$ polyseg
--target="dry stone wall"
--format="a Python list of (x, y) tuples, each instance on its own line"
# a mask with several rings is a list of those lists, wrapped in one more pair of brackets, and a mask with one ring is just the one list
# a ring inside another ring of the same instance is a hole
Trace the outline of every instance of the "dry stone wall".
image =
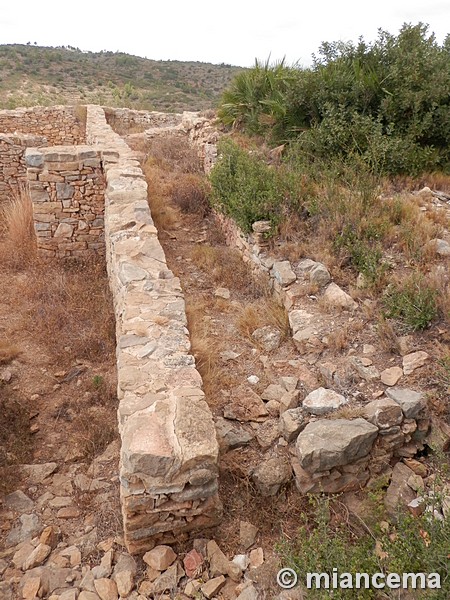
[(120, 468), (121, 497), (126, 546), (131, 553), (143, 551), (160, 542), (173, 543), (189, 533), (217, 524), (221, 515), (221, 506), (218, 495), (218, 447), (212, 415), (204, 399), (201, 379), (190, 351), (184, 300), (179, 281), (168, 268), (163, 250), (159, 243), (147, 201), (147, 184), (137, 161), (126, 144), (107, 124), (101, 107), (88, 106), (87, 138), (92, 147), (101, 149), (107, 184), (105, 199), (105, 233), (107, 261), (116, 314), (119, 414), (119, 424), (122, 441)]
[(84, 143), (84, 127), (77, 115), (77, 109), (72, 106), (55, 106), (51, 107), (43, 107), (21, 108), (13, 110), (0, 110), (0, 133), (22, 133), (33, 134), (39, 136), (44, 136), (47, 140), (48, 145), (71, 145)]
[(37, 149), (29, 147), (25, 153), (29, 194), (33, 205), (34, 224), (39, 254), (54, 257), (84, 256), (93, 252), (104, 254), (104, 204), (105, 182), (100, 151), (87, 146), (55, 146)]
[(34, 147), (46, 144), (46, 138), (38, 136), (23, 134), (0, 134), (0, 204), (7, 202), (14, 198), (19, 196), (21, 183), (25, 185), (26, 179), (26, 166), (24, 154), (27, 147)]
[(147, 128), (154, 127), (171, 127), (180, 125), (182, 119), (182, 115), (178, 113), (169, 113), (154, 111), (141, 111), (124, 108), (117, 108), (103, 107), (108, 124), (114, 125), (118, 125), (128, 130), (136, 126)]

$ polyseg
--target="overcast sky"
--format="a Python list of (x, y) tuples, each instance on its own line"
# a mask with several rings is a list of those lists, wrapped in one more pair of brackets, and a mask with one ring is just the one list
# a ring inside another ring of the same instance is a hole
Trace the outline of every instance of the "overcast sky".
[(306, 0), (274, 0), (270, 3), (263, 0), (190, 0), (126, 2), (94, 0), (78, 0), (71, 2), (44, 0), (7, 1), (3, 0), (0, 12), (0, 43), (35, 43), (44, 46), (69, 45), (92, 51), (108, 50), (125, 52), (153, 59), (190, 60), (251, 66), (256, 58), (261, 60), (286, 58), (289, 63), (310, 64), (312, 53), (317, 51), (321, 41), (349, 40), (356, 41), (361, 34), (368, 41), (375, 40), (379, 27), (396, 35), (404, 22), (416, 24), (420, 21), (428, 24), (440, 43), (450, 29), (450, 0)]

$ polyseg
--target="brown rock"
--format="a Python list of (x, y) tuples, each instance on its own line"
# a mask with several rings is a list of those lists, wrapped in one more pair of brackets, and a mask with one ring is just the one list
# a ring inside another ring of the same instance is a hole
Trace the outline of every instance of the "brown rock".
[(240, 386), (232, 392), (232, 397), (230, 403), (224, 408), (224, 417), (241, 421), (257, 421), (261, 420), (268, 415), (268, 412), (263, 401), (261, 399), (253, 390), (245, 386)]
[(177, 556), (170, 546), (163, 545), (159, 545), (154, 548), (145, 554), (143, 557), (144, 562), (155, 570), (162, 571), (166, 570), (176, 560)]
[(429, 354), (423, 351), (419, 351), (408, 354), (403, 357), (403, 371), (406, 376), (414, 372), (418, 368), (422, 367), (429, 359)]
[(213, 577), (219, 575), (228, 575), (235, 581), (239, 581), (241, 574), (239, 566), (229, 561), (215, 541), (211, 540), (207, 546), (207, 554), (210, 566), (210, 572)]
[(386, 369), (382, 371), (380, 376), (382, 383), (388, 386), (395, 386), (400, 379), (403, 375), (403, 371), (400, 367), (394, 366), (396, 367), (391, 367)]
[(60, 533), (58, 529), (54, 526), (47, 526), (42, 532), (39, 539), (40, 543), (44, 544), (51, 547), (52, 549), (56, 548), (58, 541)]
[(22, 567), (24, 571), (32, 569), (42, 564), (47, 558), (51, 552), (51, 547), (40, 543), (31, 553), (25, 560)]
[(246, 550), (251, 547), (254, 543), (258, 532), (258, 528), (251, 523), (244, 521), (240, 521), (240, 545)]
[(249, 557), (250, 561), (249, 568), (257, 568), (261, 566), (264, 562), (264, 554), (263, 549), (260, 547), (251, 551)]
[(208, 581), (203, 585), (201, 587), (201, 591), (208, 600), (213, 598), (220, 590), (224, 586), (226, 581), (225, 577), (222, 575), (212, 579)]
[(405, 460), (404, 458), (404, 463), (416, 474), (422, 477), (426, 477), (428, 474), (428, 470), (425, 464), (415, 459), (410, 458), (406, 458)]
[(97, 593), (101, 600), (118, 600), (118, 591), (117, 587), (116, 582), (110, 579), (104, 578), (94, 580), (94, 585)]
[(32, 577), (27, 580), (24, 585), (22, 591), (22, 598), (25, 600), (34, 600), (34, 598), (38, 596), (38, 592), (41, 584), (41, 580), (39, 576), (35, 577)]
[(68, 519), (77, 518), (80, 516), (81, 512), (78, 508), (73, 506), (68, 506), (70, 507), (65, 507), (58, 510), (57, 515), (58, 518)]

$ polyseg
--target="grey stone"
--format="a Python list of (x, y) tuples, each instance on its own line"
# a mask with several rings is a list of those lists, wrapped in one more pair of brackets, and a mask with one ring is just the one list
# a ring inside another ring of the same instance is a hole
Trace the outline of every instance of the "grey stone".
[(31, 485), (35, 485), (44, 481), (48, 477), (56, 471), (58, 467), (57, 463), (53, 462), (48, 463), (28, 464), (21, 465), (21, 469), (27, 478), (28, 483)]
[(266, 449), (270, 447), (280, 436), (278, 419), (270, 418), (265, 421), (257, 426), (256, 435), (257, 440), (261, 448)]
[(261, 495), (265, 497), (273, 496), (277, 494), (283, 484), (287, 483), (292, 478), (292, 468), (288, 461), (283, 457), (273, 457), (267, 459), (260, 463), (252, 473), (252, 478)]
[(260, 596), (256, 588), (252, 585), (246, 587), (239, 595), (236, 600), (259, 600)]
[(9, 547), (31, 538), (40, 532), (41, 523), (37, 514), (24, 514), (19, 517), (20, 525), (11, 530), (6, 539), (6, 546)]
[(218, 441), (221, 451), (226, 452), (227, 450), (243, 446), (249, 443), (255, 436), (254, 432), (247, 431), (241, 424), (219, 417), (218, 417), (215, 422)]
[(353, 357), (350, 359), (350, 363), (358, 375), (363, 379), (369, 383), (376, 380), (380, 379), (380, 374), (376, 367), (372, 365), (367, 365), (363, 364), (363, 360), (357, 357)]
[(276, 279), (281, 286), (284, 287), (292, 283), (296, 280), (296, 276), (293, 270), (292, 270), (290, 262), (286, 260), (287, 261), (276, 261), (273, 265), (271, 271), (272, 276)]
[(25, 160), (27, 167), (36, 168), (41, 168), (44, 164), (44, 156), (39, 152), (31, 148), (27, 148), (25, 151)]
[(72, 185), (65, 183), (56, 183), (56, 187), (57, 197), (60, 200), (65, 200), (70, 199), (74, 196), (75, 189)]
[(292, 408), (294, 409), (289, 409), (280, 414), (280, 418), (279, 425), (281, 434), (287, 442), (293, 441), (298, 435), (302, 429), (306, 426), (306, 422), (303, 410), (302, 408)]
[(363, 410), (364, 417), (371, 423), (383, 430), (399, 425), (403, 419), (403, 413), (401, 408), (398, 403), (389, 398), (380, 398), (382, 399), (375, 400), (366, 405)]
[(269, 415), (263, 401), (261, 399), (252, 389), (245, 386), (241, 386), (232, 392), (232, 397), (229, 404), (224, 409), (224, 417), (241, 421), (257, 421)]
[(269, 325), (264, 327), (256, 329), (252, 334), (252, 338), (267, 352), (275, 351), (280, 345), (282, 336), (280, 330), (275, 327)]
[(357, 307), (357, 303), (343, 290), (336, 284), (333, 282), (328, 285), (323, 295), (324, 300), (329, 306), (346, 310), (355, 310)]
[(436, 238), (436, 239), (430, 241), (430, 245), (432, 245), (435, 251), (438, 255), (442, 257), (446, 257), (450, 256), (450, 244), (444, 240)]
[(240, 521), (240, 532), (239, 537), (240, 545), (246, 550), (251, 547), (254, 543), (258, 532), (258, 528), (251, 523), (244, 521)]
[(301, 467), (309, 473), (328, 471), (335, 467), (350, 464), (364, 457), (369, 453), (378, 434), (378, 428), (361, 418), (352, 420), (342, 419), (316, 421), (308, 424), (298, 436), (296, 444), (296, 451)]
[(414, 472), (402, 462), (398, 462), (394, 467), (390, 484), (385, 494), (384, 503), (389, 515), (393, 517), (396, 515), (399, 508), (407, 506), (412, 501), (415, 499), (416, 495), (412, 488), (408, 485), (408, 481), (414, 474)]
[(333, 390), (320, 387), (307, 395), (302, 404), (302, 407), (310, 413), (314, 415), (322, 415), (332, 411), (347, 403), (347, 399)]
[(392, 387), (385, 390), (386, 395), (397, 403), (401, 408), (406, 418), (411, 419), (416, 419), (425, 407), (425, 398), (424, 394), (405, 388)]
[(321, 263), (317, 263), (315, 267), (313, 267), (309, 273), (311, 283), (315, 284), (322, 287), (328, 284), (331, 280), (331, 276), (327, 268)]
[(32, 510), (34, 506), (34, 502), (24, 493), (20, 490), (16, 490), (18, 491), (13, 492), (6, 496), (4, 503), (5, 507), (11, 510), (18, 512), (28, 512)]
[(279, 401), (286, 390), (283, 386), (276, 384), (270, 384), (263, 392), (261, 395), (261, 398), (266, 401), (274, 400)]

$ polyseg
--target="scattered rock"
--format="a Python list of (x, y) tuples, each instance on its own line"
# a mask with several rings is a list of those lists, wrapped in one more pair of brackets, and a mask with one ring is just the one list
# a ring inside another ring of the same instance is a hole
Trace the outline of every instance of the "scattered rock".
[(286, 260), (287, 261), (276, 261), (273, 265), (271, 271), (272, 276), (277, 280), (279, 284), (283, 287), (287, 286), (296, 281), (296, 276), (293, 270), (292, 270), (290, 262)]
[(307, 395), (301, 406), (311, 414), (316, 415), (322, 415), (332, 411), (347, 403), (347, 399), (333, 390), (320, 387)]
[(230, 292), (228, 288), (224, 288), (220, 287), (214, 291), (214, 296), (217, 297), (228, 300), (230, 299)]
[(406, 418), (411, 419), (416, 419), (425, 406), (425, 398), (423, 394), (406, 388), (391, 387), (386, 390), (386, 395), (400, 405), (401, 408)]
[(52, 549), (56, 548), (60, 535), (60, 531), (54, 526), (47, 526), (42, 532), (39, 539), (40, 543), (50, 546)]
[(262, 449), (267, 449), (278, 439), (280, 434), (279, 430), (279, 426), (278, 419), (270, 418), (265, 421), (257, 426), (256, 435), (257, 440)]
[[(157, 577), (152, 583), (148, 582), (143, 582), (150, 584), (146, 592), (144, 593), (153, 594), (160, 594), (166, 591), (170, 591), (171, 592), (176, 590), (178, 583), (181, 578), (185, 573), (179, 564), (175, 563), (170, 566), (167, 570)], [(142, 583), (139, 590), (142, 595)]]
[(137, 566), (134, 558), (127, 554), (121, 554), (118, 559), (113, 572), (113, 578), (116, 583), (119, 596), (126, 598), (128, 596), (134, 587), (134, 578), (137, 572)]
[(254, 569), (260, 567), (264, 562), (264, 554), (263, 549), (260, 547), (251, 551), (249, 557), (250, 563), (249, 565), (251, 569)]
[(399, 367), (395, 366), (395, 367), (388, 368), (382, 371), (380, 376), (382, 383), (388, 386), (395, 386), (403, 375), (403, 370)]
[(246, 521), (240, 521), (240, 535), (239, 539), (240, 541), (240, 545), (246, 550), (251, 547), (254, 543), (258, 532), (258, 528), (252, 524)]
[(427, 477), (428, 473), (428, 470), (425, 464), (415, 459), (410, 458), (406, 458), (405, 460), (404, 458), (404, 463), (416, 474), (422, 477)]
[(259, 381), (259, 377), (255, 375), (251, 375), (247, 377), (247, 381), (252, 385), (257, 385)]
[(58, 510), (57, 515), (58, 518), (67, 519), (77, 518), (80, 516), (81, 512), (77, 507), (71, 506), (69, 507), (65, 507)]
[(280, 490), (281, 486), (289, 481), (292, 476), (292, 469), (288, 461), (282, 457), (273, 457), (267, 459), (260, 463), (252, 473), (252, 478), (261, 495), (265, 497), (273, 496)]
[(199, 575), (201, 571), (203, 563), (203, 557), (195, 548), (186, 554), (183, 560), (183, 564), (186, 574), (190, 579)]
[(28, 512), (32, 510), (34, 506), (34, 502), (24, 493), (20, 490), (11, 493), (5, 497), (4, 502), (4, 506), (9, 509), (18, 512)]
[(25, 571), (32, 569), (42, 564), (47, 558), (50, 554), (52, 549), (51, 547), (44, 544), (39, 543), (38, 545), (25, 560), (23, 564), (22, 569)]
[(412, 489), (407, 483), (410, 477), (414, 475), (413, 471), (402, 462), (398, 462), (394, 467), (390, 484), (387, 490), (384, 498), (384, 502), (386, 509), (391, 517), (395, 517), (397, 513), (399, 506), (406, 506), (415, 499), (416, 495)]
[(110, 550), (105, 553), (100, 562), (100, 565), (93, 567), (92, 572), (95, 579), (100, 579), (107, 578), (111, 575), (112, 569), (113, 552), (114, 551)]
[(94, 584), (96, 592), (101, 600), (118, 600), (118, 589), (115, 581), (106, 578), (95, 579)]
[(323, 299), (328, 306), (345, 310), (355, 310), (357, 307), (357, 303), (352, 299), (350, 295), (343, 290), (336, 284), (333, 282), (331, 282), (326, 289), (323, 295)]
[(318, 285), (319, 287), (323, 287), (328, 284), (331, 280), (331, 276), (327, 268), (321, 263), (317, 263), (309, 272), (309, 276), (311, 283)]
[(154, 569), (159, 571), (163, 571), (167, 569), (176, 560), (177, 556), (173, 550), (170, 546), (163, 545), (159, 545), (151, 550), (144, 554), (143, 559), (145, 563)]
[(281, 342), (282, 335), (279, 329), (269, 325), (261, 328), (256, 329), (252, 334), (252, 338), (262, 347), (265, 352), (270, 352), (276, 350), (279, 346)]
[(30, 577), (25, 583), (22, 589), (22, 598), (25, 600), (34, 600), (34, 598), (38, 596), (38, 592), (40, 588), (41, 584), (41, 579), (38, 575), (37, 577)]
[(372, 365), (364, 364), (363, 359), (354, 357), (349, 361), (359, 376), (363, 379), (369, 383), (376, 380), (380, 379), (380, 374), (376, 368)]
[(224, 417), (219, 417), (215, 420), (216, 432), (220, 448), (223, 453), (231, 449), (243, 446), (249, 443), (255, 436), (254, 432), (249, 432), (241, 424), (222, 418)]
[(414, 372), (418, 368), (422, 367), (429, 359), (429, 354), (423, 351), (419, 351), (408, 354), (403, 357), (403, 371), (406, 376)]
[(209, 600), (213, 598), (221, 589), (225, 585), (226, 579), (222, 574), (221, 576), (211, 579), (201, 586), (201, 591), (205, 597)]
[(236, 600), (259, 600), (260, 596), (257, 590), (253, 585), (249, 585), (240, 593)]
[(6, 539), (6, 547), (14, 546), (21, 542), (31, 538), (39, 533), (41, 525), (38, 515), (34, 514), (24, 514), (19, 517), (20, 525), (11, 530)]
[(293, 409), (289, 409), (281, 413), (279, 424), (281, 434), (287, 442), (291, 442), (297, 437), (301, 430), (305, 427), (307, 422), (302, 408), (295, 408)]
[(48, 477), (56, 471), (58, 467), (57, 463), (53, 462), (48, 462), (50, 463), (30, 464), (21, 465), (21, 471), (25, 474), (30, 485), (34, 485), (38, 484), (42, 482)]
[(437, 239), (430, 240), (429, 244), (435, 251), (438, 255), (442, 257), (446, 257), (450, 256), (450, 244), (444, 240), (436, 238)]
[(261, 395), (261, 398), (266, 401), (272, 401), (270, 400), (280, 401), (280, 399), (285, 392), (285, 388), (281, 385), (277, 384), (270, 384), (263, 392)]
[(200, 581), (194, 581), (196, 580), (192, 581), (189, 581), (186, 585), (184, 592), (188, 597), (193, 598), (197, 598), (202, 584), (201, 583)]
[(258, 421), (269, 415), (263, 401), (261, 399), (251, 388), (244, 386), (239, 386), (237, 389), (233, 390), (230, 402), (224, 409), (224, 417), (227, 418), (245, 422), (246, 421)]
[(214, 540), (210, 540), (207, 545), (207, 555), (210, 567), (210, 574), (214, 577), (218, 575), (228, 575), (235, 581), (239, 581), (241, 575), (241, 571), (237, 565), (228, 560), (228, 559)]
[(78, 600), (100, 600), (99, 596), (94, 592), (90, 591), (87, 591), (83, 590), (78, 597)]

